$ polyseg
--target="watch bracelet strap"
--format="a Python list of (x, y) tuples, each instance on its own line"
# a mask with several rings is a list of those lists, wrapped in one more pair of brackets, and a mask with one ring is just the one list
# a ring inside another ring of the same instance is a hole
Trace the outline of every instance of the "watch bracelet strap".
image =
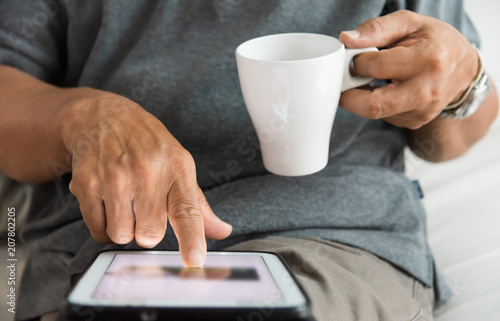
[(450, 110), (458, 107), (462, 105), (467, 99), (472, 91), (477, 85), (480, 80), (481, 79), (484, 72), (484, 66), (482, 57), (480, 52), (474, 43), (473, 46), (476, 51), (478, 55), (479, 69), (479, 71), (474, 79), (471, 83), (470, 85), (457, 102), (450, 104), (443, 109), (444, 110)]

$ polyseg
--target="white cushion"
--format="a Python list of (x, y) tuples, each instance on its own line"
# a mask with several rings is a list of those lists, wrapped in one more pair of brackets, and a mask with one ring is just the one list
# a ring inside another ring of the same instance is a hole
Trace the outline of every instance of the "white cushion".
[(500, 144), (500, 116), (484, 140), (479, 142), (465, 155), (458, 159), (446, 163), (434, 164), (424, 162), (407, 151), (407, 174), (412, 178), (418, 178), (424, 191), (424, 204), (428, 213), (428, 224), (429, 242), (434, 254), (438, 266), (447, 278), (455, 294), (454, 298), (440, 310), (436, 311), (436, 321), (500, 320)]

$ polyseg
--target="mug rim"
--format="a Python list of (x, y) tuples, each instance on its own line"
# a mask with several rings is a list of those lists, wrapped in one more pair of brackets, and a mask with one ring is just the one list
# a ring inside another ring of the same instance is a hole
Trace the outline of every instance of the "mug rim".
[[(265, 63), (298, 63), (324, 58), (336, 54), (344, 49), (345, 49), (345, 45), (338, 39), (332, 36), (323, 34), (313, 33), (302, 33), (298, 32), (296, 33), (282, 33), (272, 34), (261, 36), (247, 40), (242, 43), (236, 48), (235, 52), (236, 56), (248, 60), (256, 62)], [(328, 54), (319, 55), (315, 57), (301, 59), (285, 60), (258, 59), (250, 57), (246, 55), (241, 52), (245, 46), (249, 46), (251, 43), (264, 41), (270, 38), (296, 37), (299, 36), (312, 37), (323, 38), (334, 42), (338, 45), (341, 45), (337, 49), (327, 53)]]

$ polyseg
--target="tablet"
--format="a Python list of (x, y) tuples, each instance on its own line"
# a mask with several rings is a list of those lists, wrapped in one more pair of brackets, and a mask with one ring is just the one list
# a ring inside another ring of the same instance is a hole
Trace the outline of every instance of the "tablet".
[(271, 320), (307, 320), (310, 316), (310, 305), (309, 300), (282, 258), (276, 254), (264, 252), (208, 252), (203, 268), (185, 268), (178, 251), (104, 251), (98, 255), (68, 295), (66, 315), (73, 319), (113, 320), (122, 318), (152, 321), (161, 319), (172, 320)]

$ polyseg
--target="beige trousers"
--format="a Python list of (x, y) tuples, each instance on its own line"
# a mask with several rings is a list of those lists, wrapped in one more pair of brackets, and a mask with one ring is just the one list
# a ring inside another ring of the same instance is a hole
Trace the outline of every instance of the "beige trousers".
[[(283, 257), (297, 277), (312, 301), (313, 314), (317, 321), (433, 321), (432, 313), (434, 297), (433, 289), (426, 287), (418, 281), (385, 261), (361, 249), (316, 238), (294, 238), (271, 237), (264, 239), (254, 240), (241, 243), (227, 249), (243, 251), (265, 251), (278, 253)], [(58, 319), (58, 313), (42, 317), (41, 321), (54, 321)]]
[(317, 321), (418, 321), (433, 321), (432, 313), (434, 297), (434, 291), (387, 262), (361, 249), (316, 238), (295, 238), (270, 237), (265, 239), (248, 241), (229, 248), (231, 250), (252, 251), (267, 251), (281, 254), (297, 277), (312, 301), (313, 314)]

